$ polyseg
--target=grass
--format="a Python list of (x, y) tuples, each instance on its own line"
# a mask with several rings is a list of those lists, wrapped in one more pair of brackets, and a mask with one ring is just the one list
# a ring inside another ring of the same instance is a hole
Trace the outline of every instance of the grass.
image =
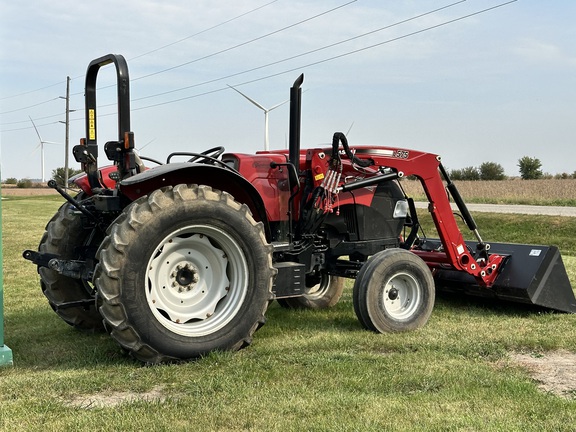
[[(541, 392), (525, 370), (508, 361), (507, 353), (517, 351), (540, 355), (559, 348), (576, 353), (576, 315), (543, 312), (512, 305), (482, 303), (470, 299), (438, 298), (430, 323), (413, 333), (381, 335), (362, 330), (354, 314), (350, 285), (336, 308), (322, 311), (286, 311), (274, 303), (268, 311), (268, 323), (255, 336), (252, 346), (237, 353), (216, 353), (192, 363), (145, 367), (127, 357), (106, 334), (83, 334), (66, 325), (50, 309), (39, 288), (39, 278), (34, 266), (21, 258), (22, 249), (36, 249), (45, 225), (62, 200), (50, 197), (3, 200), (5, 320), (5, 341), (14, 353), (15, 366), (0, 368), (0, 430), (54, 431), (75, 430), (122, 431), (158, 430), (267, 431), (366, 431), (387, 430), (410, 431), (511, 431), (572, 430), (576, 420), (576, 401)], [(505, 216), (511, 219), (504, 223), (501, 215), (484, 215), (476, 217), (485, 238), (534, 244), (556, 235), (573, 285), (576, 281), (576, 260), (574, 220), (566, 218)]]
[[(556, 216), (538, 216), (511, 214), (479, 213), (472, 214), (483, 240), (487, 242), (516, 243), (542, 245), (557, 245), (563, 254), (576, 257), (576, 244), (573, 239), (576, 231), (576, 218), (572, 218)], [(438, 237), (430, 215), (422, 209), (418, 214), (426, 236), (431, 237)], [(474, 235), (470, 232), (461, 219), (457, 218), (458, 224), (466, 240), (475, 240)]]

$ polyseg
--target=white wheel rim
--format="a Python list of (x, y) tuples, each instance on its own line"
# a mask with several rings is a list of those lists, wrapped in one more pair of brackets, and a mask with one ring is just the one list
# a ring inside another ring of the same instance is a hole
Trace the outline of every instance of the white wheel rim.
[(397, 273), (387, 281), (382, 292), (382, 304), (387, 314), (392, 318), (398, 320), (405, 320), (410, 318), (417, 310), (421, 301), (422, 294), (420, 285), (416, 279), (410, 274), (406, 273)]
[(226, 232), (216, 227), (205, 225), (192, 225), (172, 232), (161, 241), (152, 254), (147, 266), (146, 277), (146, 291), (147, 303), (158, 322), (172, 332), (189, 337), (199, 337), (214, 333), (229, 323), (238, 312), (244, 301), (247, 292), (249, 271), (245, 256), (239, 244)]

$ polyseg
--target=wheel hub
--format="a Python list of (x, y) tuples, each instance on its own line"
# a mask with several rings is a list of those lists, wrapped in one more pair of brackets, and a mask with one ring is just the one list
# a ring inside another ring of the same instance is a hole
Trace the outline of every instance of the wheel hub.
[(175, 270), (171, 273), (170, 277), (173, 281), (172, 280), (171, 286), (176, 289), (180, 293), (186, 291), (191, 291), (195, 287), (199, 280), (199, 272), (197, 267), (191, 263), (187, 262), (182, 263), (184, 264), (178, 264)]
[(420, 296), (420, 288), (418, 282), (412, 275), (405, 273), (397, 273), (386, 283), (383, 296), (383, 305), (389, 315), (396, 319), (407, 319), (417, 310)]

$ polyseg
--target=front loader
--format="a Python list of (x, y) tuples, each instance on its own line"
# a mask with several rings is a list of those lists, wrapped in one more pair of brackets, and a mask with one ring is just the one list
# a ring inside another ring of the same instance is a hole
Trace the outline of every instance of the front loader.
[[(37, 265), (42, 289), (55, 313), (74, 327), (90, 331), (106, 328), (114, 339), (133, 356), (146, 364), (195, 358), (216, 350), (237, 350), (250, 344), (255, 331), (264, 324), (267, 305), (276, 299), (285, 308), (325, 308), (334, 305), (341, 296), (346, 278), (354, 279), (353, 305), (362, 327), (381, 333), (413, 330), (424, 326), (431, 315), (437, 290), (443, 289), (511, 300), (567, 312), (576, 312), (576, 299), (556, 247), (484, 243), (473, 218), (436, 154), (384, 146), (350, 146), (344, 133), (335, 133), (329, 147), (300, 149), (301, 75), (291, 88), (289, 149), (251, 154), (228, 152), (221, 146), (202, 151), (189, 148), (169, 154), (164, 163), (138, 155), (130, 125), (129, 69), (122, 55), (108, 55), (90, 62), (86, 77), (86, 136), (72, 151), (85, 172), (71, 180), (81, 189), (74, 197), (52, 182), (66, 201), (48, 224), (37, 251), (24, 251), (24, 257)], [(101, 67), (113, 63), (116, 69), (118, 93), (118, 138), (103, 145), (104, 154), (114, 164), (98, 166), (96, 79)], [(414, 201), (403, 192), (401, 178), (412, 175), (422, 183), (439, 239), (428, 239), (422, 235)], [(477, 241), (465, 241), (449, 205), (451, 196)]]

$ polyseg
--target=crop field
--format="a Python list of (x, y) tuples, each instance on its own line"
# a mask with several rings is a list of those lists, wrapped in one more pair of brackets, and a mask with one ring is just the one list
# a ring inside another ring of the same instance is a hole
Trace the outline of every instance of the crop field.
[[(498, 181), (454, 181), (466, 202), (475, 203), (545, 205), (564, 206), (576, 206), (576, 179), (551, 179), (529, 180), (514, 179)], [(416, 199), (424, 200), (424, 193), (419, 181), (406, 179), (401, 182), (406, 193)]]
[[(186, 431), (191, 430), (238, 431), (573, 431), (576, 423), (576, 316), (509, 304), (443, 296), (438, 296), (430, 322), (417, 332), (381, 335), (364, 330), (354, 315), (350, 281), (340, 302), (329, 310), (283, 310), (275, 301), (267, 312), (268, 323), (255, 334), (253, 344), (240, 352), (213, 354), (193, 362), (146, 367), (127, 356), (107, 334), (85, 334), (70, 327), (53, 312), (42, 294), (35, 266), (21, 258), (23, 249), (36, 249), (47, 222), (63, 201), (57, 196), (11, 197), (2, 201), (5, 342), (13, 351), (14, 365), (0, 368), (0, 431)], [(485, 214), (474, 216), (489, 241), (559, 244), (572, 286), (576, 286), (576, 218)], [(426, 231), (432, 231), (429, 220), (422, 216)]]

